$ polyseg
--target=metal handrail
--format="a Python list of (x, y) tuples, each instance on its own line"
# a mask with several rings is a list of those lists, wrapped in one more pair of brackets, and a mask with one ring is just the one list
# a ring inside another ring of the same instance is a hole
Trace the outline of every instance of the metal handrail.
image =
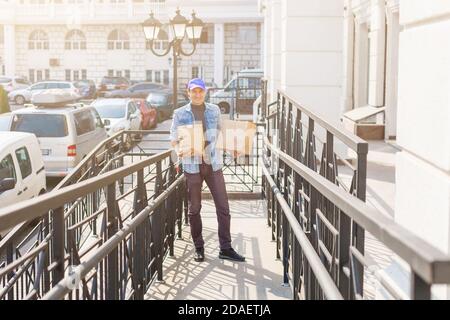
[(280, 90), (279, 93), (284, 98), (303, 113), (313, 120), (322, 127), (333, 134), (337, 138), (353, 149), (358, 153), (368, 153), (368, 146), (367, 142), (355, 135), (347, 131), (342, 124), (331, 119), (325, 120), (325, 116), (320, 116), (316, 113), (298, 103), (284, 92), (285, 91)]
[(45, 215), (49, 209), (58, 208), (69, 202), (75, 201), (80, 197), (93, 192), (100, 188), (105, 187), (123, 178), (163, 159), (171, 155), (172, 149), (169, 150), (132, 164), (126, 167), (116, 169), (85, 181), (80, 182), (75, 185), (70, 185), (61, 189), (53, 191), (50, 193), (15, 204), (0, 209), (0, 231), (13, 227), (22, 222), (28, 221)]
[(110, 143), (117, 141), (123, 141), (124, 137), (134, 134), (143, 134), (147, 133), (158, 134), (166, 134), (170, 131), (162, 130), (157, 130), (159, 131), (153, 130), (125, 130), (127, 131), (122, 130), (113, 135), (99, 143), (86, 157), (82, 159), (75, 169), (75, 170), (61, 180), (55, 188), (55, 189), (59, 189), (73, 182), (72, 180), (76, 175), (89, 161), (93, 161), (97, 154), (102, 148), (106, 148)]
[[(117, 232), (108, 240), (102, 245), (86, 260), (82, 264), (78, 265), (74, 271), (81, 278), (85, 278), (91, 270), (95, 268), (101, 260), (102, 261), (112, 251), (130, 234), (151, 215), (154, 211), (180, 184), (184, 182), (185, 177), (181, 176), (173, 183), (146, 207), (133, 218), (125, 223), (122, 229)], [(43, 300), (51, 300), (62, 299), (71, 289), (73, 278), (69, 275), (64, 278), (43, 297)]]
[(343, 298), (332, 278), (323, 264), (311, 243), (309, 242), (308, 238), (302, 229), (294, 214), (270, 175), (264, 163), (262, 163), (262, 170), (272, 191), (276, 197), (283, 211), (284, 215), (287, 219), (293, 232), (303, 251), (303, 253), (308, 261), (319, 283), (322, 288), (327, 299), (332, 300), (342, 300)]
[(371, 207), (364, 202), (352, 196), (319, 174), (275, 147), (265, 138), (264, 142), (270, 150), (298, 174), (315, 188), (320, 193), (347, 215), (381, 241), (410, 265), (412, 270), (426, 282), (432, 284), (450, 284), (450, 255), (447, 255), (410, 231), (385, 216), (377, 210)]

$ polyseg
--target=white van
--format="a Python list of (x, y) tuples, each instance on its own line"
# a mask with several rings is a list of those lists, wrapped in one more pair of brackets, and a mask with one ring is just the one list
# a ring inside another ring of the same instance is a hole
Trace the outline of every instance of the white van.
[(44, 165), (38, 141), (35, 135), (29, 133), (15, 132), (0, 132), (0, 207), (4, 207), (12, 204), (38, 196), (46, 191), (46, 179)]
[(100, 116), (94, 108), (80, 104), (75, 104), (62, 107), (39, 107), (33, 106), (13, 111), (10, 129), (12, 131), (17, 131), (34, 133), (38, 138), (42, 155), (44, 160), (46, 175), (56, 177), (64, 177), (77, 166), (80, 161), (96, 147), (99, 143), (107, 138), (107, 134)]
[[(234, 106), (234, 102), (237, 96), (245, 106), (246, 111), (252, 112), (252, 106), (254, 101), (261, 93), (261, 80), (264, 75), (263, 69), (244, 69), (239, 72), (227, 83), (223, 89), (216, 91), (210, 95), (209, 102), (218, 105), (222, 113), (227, 113), (231, 110), (231, 106)], [(241, 112), (243, 110), (237, 110)]]

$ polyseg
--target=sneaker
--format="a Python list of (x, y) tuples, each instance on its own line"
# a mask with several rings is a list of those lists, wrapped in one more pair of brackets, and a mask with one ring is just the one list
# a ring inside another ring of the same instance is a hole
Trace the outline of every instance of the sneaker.
[(194, 254), (194, 261), (199, 262), (203, 262), (205, 257), (204, 254), (204, 248), (197, 248)]
[(228, 249), (224, 249), (220, 250), (219, 254), (219, 258), (221, 259), (225, 259), (242, 262), (245, 261), (245, 257), (244, 257), (240, 255), (232, 248)]

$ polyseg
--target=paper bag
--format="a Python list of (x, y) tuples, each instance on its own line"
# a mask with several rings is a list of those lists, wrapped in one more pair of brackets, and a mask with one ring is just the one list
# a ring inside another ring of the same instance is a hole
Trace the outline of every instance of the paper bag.
[(204, 147), (204, 138), (203, 127), (201, 123), (197, 124), (180, 126), (177, 128), (178, 140), (178, 145), (179, 151), (183, 152), (183, 157), (198, 156), (202, 156)]
[(253, 139), (256, 132), (256, 126), (253, 122), (245, 121), (237, 121), (224, 119), (222, 121), (221, 132), (219, 132), (217, 142), (215, 148), (230, 152), (236, 152), (242, 155), (249, 155), (252, 153)]

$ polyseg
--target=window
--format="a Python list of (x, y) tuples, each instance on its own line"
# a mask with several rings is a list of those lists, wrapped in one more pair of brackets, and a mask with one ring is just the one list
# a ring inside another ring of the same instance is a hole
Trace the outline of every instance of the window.
[(63, 137), (68, 135), (66, 117), (63, 115), (35, 114), (18, 114), (14, 115), (11, 128), (11, 131), (16, 131), (34, 133), (38, 137)]
[(86, 80), (87, 78), (87, 73), (86, 69), (78, 70), (74, 70), (66, 69), (65, 72), (65, 80), (67, 81), (71, 81)]
[(95, 127), (99, 127), (101, 128), (103, 127), (103, 123), (100, 116), (94, 107), (93, 109), (92, 107), (91, 112), (95, 120)]
[(155, 82), (160, 83), (161, 83), (161, 72), (159, 71), (155, 71)]
[(49, 69), (41, 70), (29, 69), (29, 78), (31, 83), (36, 82), (43, 81), (41, 80), (46, 80), (50, 79), (50, 71)]
[(74, 114), (74, 118), (76, 127), (77, 134), (78, 136), (91, 132), (95, 130), (96, 124), (94, 118), (89, 110), (80, 112)]
[(128, 79), (130, 79), (130, 70), (125, 70), (125, 77)]
[(193, 66), (192, 69), (192, 78), (198, 78), (199, 76), (199, 67), (195, 66)]
[(35, 81), (35, 71), (34, 69), (30, 69), (29, 72), (29, 78), (31, 83), (34, 83)]
[(17, 182), (15, 169), (13, 159), (11, 155), (8, 155), (2, 159), (0, 163), (0, 181), (4, 179), (11, 178), (13, 178), (15, 182), (16, 180)]
[(109, 77), (113, 77), (114, 75), (114, 70), (110, 70), (112, 69), (108, 70), (108, 75)]
[(202, 32), (200, 38), (200, 43), (209, 44), (213, 44), (214, 42), (214, 26), (212, 25), (206, 25), (202, 30)]
[(41, 81), (43, 80), (42, 75), (42, 70), (37, 70), (36, 75), (36, 79), (37, 81)]
[(48, 36), (44, 31), (40, 30), (36, 30), (31, 33), (29, 37), (28, 45), (28, 49), (33, 50), (48, 50), (49, 48), (49, 43)]
[(152, 78), (153, 73), (152, 70), (146, 70), (146, 80), (150, 82), (154, 81), (153, 80), (153, 76)]
[(58, 83), (47, 83), (46, 85), (46, 89), (57, 89), (59, 88)]
[(162, 78), (164, 78), (163, 83), (166, 85), (170, 84), (169, 83), (169, 70), (164, 70), (163, 73), (164, 73), (164, 77)]
[(148, 89), (147, 87), (149, 87), (145, 84), (138, 84), (140, 85), (136, 85), (129, 88), (131, 90), (136, 91), (140, 91)]
[[(153, 48), (156, 50), (167, 50), (167, 49), (169, 45), (169, 39), (168, 35), (166, 31), (162, 29), (160, 29), (157, 39), (153, 41)], [(147, 40), (146, 43), (146, 49), (151, 49), (150, 46), (151, 42)]]
[(20, 170), (22, 175), (22, 179), (24, 179), (29, 176), (32, 172), (32, 168), (30, 158), (27, 149), (23, 147), (15, 151), (18, 162)]
[(116, 29), (111, 32), (108, 37), (108, 50), (127, 50), (130, 48), (129, 43), (129, 37), (127, 33), (125, 31)]
[(5, 114), (0, 117), (0, 131), (9, 131), (10, 123), (12, 115), (11, 114), (7, 115), (6, 116)]
[(33, 85), (31, 88), (32, 92), (34, 90), (41, 90), (46, 88), (46, 84), (44, 83), (38, 83), (40, 84)]
[(244, 44), (256, 44), (257, 42), (257, 27), (255, 26), (239, 26), (238, 29), (238, 42)]
[(128, 111), (127, 118), (129, 118), (132, 113), (133, 115), (136, 111), (136, 107), (133, 102), (130, 102), (128, 106)]
[(71, 87), (69, 83), (57, 83), (57, 87), (60, 89), (70, 89)]
[(126, 117), (125, 116), (125, 107), (127, 106), (120, 104), (114, 104), (112, 101), (111, 104), (102, 104), (96, 105), (94, 106), (96, 110), (100, 115), (101, 118), (115, 118), (117, 119)]
[(78, 30), (72, 30), (67, 33), (65, 40), (65, 49), (68, 50), (86, 50), (86, 39), (82, 31)]

